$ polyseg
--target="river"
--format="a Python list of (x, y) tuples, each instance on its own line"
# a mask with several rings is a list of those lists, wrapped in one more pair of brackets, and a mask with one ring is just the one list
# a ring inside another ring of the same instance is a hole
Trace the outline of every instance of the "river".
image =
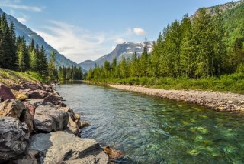
[(198, 106), (185, 103), (161, 99), (144, 95), (114, 89), (106, 87), (82, 84), (73, 84), (71, 85), (61, 85), (56, 87), (57, 91), (67, 100), (66, 104), (76, 112), (81, 114), (82, 120), (88, 122), (91, 126), (84, 129), (81, 134), (82, 138), (91, 138), (95, 139), (102, 144), (102, 146), (108, 145), (125, 152), (128, 158), (134, 161), (129, 163), (155, 164), (166, 163), (177, 163), (181, 164), (198, 163), (244, 163), (244, 121), (243, 116), (239, 114), (223, 113), (218, 112)]

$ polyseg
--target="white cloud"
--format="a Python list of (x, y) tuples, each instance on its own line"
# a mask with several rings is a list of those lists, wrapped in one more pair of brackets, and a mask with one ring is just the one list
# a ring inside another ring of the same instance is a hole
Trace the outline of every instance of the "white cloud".
[[(88, 31), (73, 25), (69, 25), (69, 24), (63, 22), (51, 21), (51, 25), (43, 27), (45, 31), (35, 30), (38, 34), (44, 38), (46, 42), (47, 42), (56, 49), (62, 54), (63, 54), (68, 58), (78, 63), (83, 61), (87, 59), (91, 59), (93, 60), (107, 53), (108, 49), (103, 44), (108, 41), (103, 34), (96, 33), (92, 33)], [(44, 32), (47, 31), (49, 32)]]
[(18, 0), (3, 0), (0, 2), (0, 6), (5, 7), (7, 7), (11, 9), (18, 9), (30, 11), (35, 12), (42, 12), (42, 8), (35, 6), (21, 5), (20, 2), (22, 1)]
[(116, 44), (121, 44), (125, 42), (125, 39), (123, 38), (117, 38), (115, 41)]
[(26, 23), (27, 21), (27, 19), (23, 17), (19, 17), (21, 18), (17, 18), (18, 21), (22, 23)]
[(139, 28), (133, 28), (133, 32), (137, 35), (145, 35), (147, 33), (143, 30), (145, 29)]
[(133, 29), (128, 29), (123, 32), (114, 33), (108, 32), (107, 33), (101, 32), (95, 32), (73, 25), (62, 22), (54, 21), (50, 21), (44, 24), (46, 25), (35, 31), (46, 40), (45, 41), (56, 49), (62, 54), (73, 61), (78, 63), (88, 59), (95, 60), (104, 55), (109, 53), (115, 48), (116, 44), (120, 44), (125, 42), (127, 40), (133, 41), (133, 36), (134, 32)]

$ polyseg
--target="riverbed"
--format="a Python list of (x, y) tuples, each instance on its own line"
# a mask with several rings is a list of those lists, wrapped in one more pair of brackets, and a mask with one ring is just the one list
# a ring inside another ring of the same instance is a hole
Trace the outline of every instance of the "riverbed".
[(66, 104), (76, 112), (81, 114), (82, 120), (87, 122), (91, 125), (83, 130), (81, 136), (84, 138), (94, 138), (104, 146), (108, 145), (125, 152), (128, 158), (134, 161), (129, 163), (157, 164), (160, 163), (244, 163), (244, 122), (243, 115), (238, 113), (229, 113), (217, 112), (200, 106), (187, 104), (188, 103), (172, 101), (115, 89), (107, 87), (82, 84), (74, 84), (72, 85), (62, 85), (55, 87), (66, 100)]

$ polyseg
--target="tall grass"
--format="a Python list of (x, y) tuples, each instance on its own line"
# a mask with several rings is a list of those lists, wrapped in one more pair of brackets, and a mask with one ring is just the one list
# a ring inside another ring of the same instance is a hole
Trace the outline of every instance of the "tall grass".
[(244, 94), (244, 74), (233, 74), (231, 75), (223, 75), (218, 78), (217, 77), (213, 77), (201, 79), (176, 78), (149, 78), (145, 77), (139, 78), (114, 79), (99, 79), (93, 80), (91, 81), (95, 83), (112, 84), (133, 85), (141, 85), (152, 88), (169, 89), (185, 89), (204, 90), (217, 91), (226, 92), (230, 92)]

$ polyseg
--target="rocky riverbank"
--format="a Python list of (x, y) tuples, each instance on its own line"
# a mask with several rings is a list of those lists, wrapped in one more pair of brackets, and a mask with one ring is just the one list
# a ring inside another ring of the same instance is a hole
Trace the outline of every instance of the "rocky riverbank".
[(244, 95), (237, 94), (231, 93), (227, 93), (215, 92), (207, 91), (185, 90), (172, 90), (156, 89), (148, 88), (140, 86), (120, 85), (111, 85), (109, 86), (118, 89), (130, 91), (144, 94), (154, 96), (160, 97), (165, 99), (169, 99), (187, 102), (190, 103), (201, 105), (215, 110), (220, 111), (229, 112), (244, 111)]
[(56, 163), (79, 163), (90, 164), (94, 163), (103, 164), (109, 163), (109, 159), (107, 155), (96, 141), (92, 139), (82, 139), (77, 136), (80, 132), (82, 127), (82, 123), (80, 120), (80, 115), (76, 113), (65, 105), (63, 98), (54, 90), (52, 85), (46, 85), (36, 82), (36, 83), (18, 80), (18, 84), (8, 84), (0, 83), (0, 163), (32, 164), (39, 163), (49, 164)]

